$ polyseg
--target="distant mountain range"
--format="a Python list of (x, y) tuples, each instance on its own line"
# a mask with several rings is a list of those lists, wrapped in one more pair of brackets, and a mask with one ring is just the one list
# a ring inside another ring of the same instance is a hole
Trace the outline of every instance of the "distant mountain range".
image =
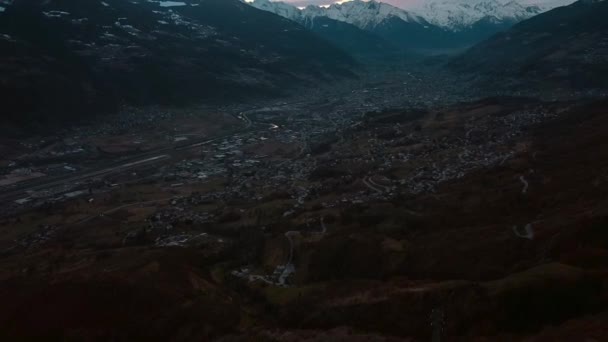
[(372, 56), (389, 54), (397, 51), (396, 47), (381, 37), (371, 32), (364, 30), (352, 23), (345, 20), (337, 20), (332, 16), (316, 15), (316, 11), (323, 11), (321, 7), (310, 6), (305, 12), (293, 6), (282, 2), (273, 2), (266, 0), (257, 0), (253, 2), (249, 2), (252, 6), (265, 11), (274, 13), (300, 24), (306, 28), (318, 34), (337, 46), (350, 53), (359, 56)]
[(325, 80), (352, 76), (353, 59), (346, 53), (295, 23), (251, 7), (237, 0), (130, 1), (120, 0), (0, 0), (0, 102), (3, 106), (2, 121), (20, 121), (28, 123), (53, 122), (62, 117), (82, 117), (89, 113), (123, 103), (140, 104), (179, 104), (194, 101), (232, 99), (275, 93), (290, 86), (316, 83)]
[(511, 0), (433, 0), (424, 2), (424, 5), (413, 10), (419, 15), (434, 25), (446, 28), (453, 31), (463, 31), (479, 25), (482, 23), (491, 23), (500, 26), (512, 24), (528, 19), (549, 9), (547, 6), (527, 5)]
[(437, 0), (426, 5), (429, 9), (443, 4), (459, 15), (443, 16), (409, 12), (377, 1), (364, 2), (359, 0), (323, 8), (311, 7), (301, 10), (283, 3), (257, 0), (250, 4), (237, 0), (130, 1), (120, 0), (0, 0), (0, 101), (3, 111), (0, 121), (44, 125), (113, 109), (122, 104), (168, 104), (177, 105), (203, 101), (223, 101), (278, 94), (297, 85), (316, 86), (321, 82), (352, 77), (361, 66), (352, 56), (401, 54), (405, 51), (460, 48), (482, 40), (496, 30), (507, 30), (473, 47), (449, 64), (455, 69), (500, 80), (508, 79), (542, 81), (576, 86), (605, 86), (608, 79), (608, 1), (585, 0), (541, 14), (535, 14), (551, 7), (543, 6), (523, 7), (515, 3), (492, 0), (473, 0), (469, 3)]
[[(315, 23), (321, 18), (347, 23), (365, 31), (370, 32), (400, 48), (411, 49), (440, 50), (470, 46), (498, 32), (504, 31), (516, 23), (532, 17), (550, 9), (556, 5), (525, 5), (515, 1), (499, 0), (433, 0), (411, 11), (407, 11), (382, 2), (356, 0), (332, 5), (327, 7), (309, 6), (302, 10), (285, 3), (267, 0), (248, 1), (254, 7), (277, 14), (310, 28), (316, 27)], [(335, 40), (332, 36), (330, 40)]]
[(509, 30), (479, 44), (454, 60), (451, 64), (453, 68), (486, 77), (496, 84), (532, 87), (537, 86), (541, 89), (560, 87), (567, 89), (608, 88), (608, 0), (581, 0), (569, 6), (557, 8), (520, 23)]

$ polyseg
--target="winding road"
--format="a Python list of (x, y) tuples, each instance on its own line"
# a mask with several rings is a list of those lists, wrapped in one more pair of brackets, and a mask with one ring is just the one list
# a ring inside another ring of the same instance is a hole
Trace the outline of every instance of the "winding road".
[(389, 193), (391, 191), (390, 187), (381, 185), (377, 183), (373, 180), (372, 176), (368, 176), (363, 179), (363, 183), (370, 189), (375, 192), (379, 194)]
[[(250, 274), (248, 270), (240, 270), (232, 271), (232, 274), (240, 278), (247, 278), (250, 282), (261, 281), (267, 284), (284, 287), (287, 286), (287, 279), (297, 271), (293, 262), (295, 249), (294, 237), (302, 233), (299, 231), (287, 231), (284, 235), (288, 242), (289, 246), (289, 252), (287, 260), (285, 264), (278, 265), (275, 269), (273, 275), (256, 275)], [(325, 235), (328, 230), (323, 217), (321, 217), (320, 222), (321, 229), (320, 234)]]
[(293, 236), (299, 234), (299, 231), (289, 231), (285, 233), (285, 237), (286, 237), (289, 243), (289, 256), (286, 264), (291, 264), (293, 260), (294, 252), (294, 245)]
[(325, 235), (327, 232), (327, 227), (324, 220), (325, 216), (321, 217), (320, 221), (321, 227), (321, 235)]
[(524, 228), (524, 233), (520, 232), (518, 226), (513, 226), (512, 230), (517, 237), (530, 240), (534, 240), (534, 233), (532, 224), (527, 224)]
[(527, 194), (529, 186), (529, 184), (528, 182), (523, 175), (519, 177), (520, 182), (523, 184), (523, 188), (521, 192), (523, 194)]

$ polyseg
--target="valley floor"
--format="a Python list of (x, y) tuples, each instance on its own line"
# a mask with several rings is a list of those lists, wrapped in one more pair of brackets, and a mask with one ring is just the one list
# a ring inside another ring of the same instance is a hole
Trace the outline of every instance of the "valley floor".
[(601, 341), (608, 338), (608, 207), (607, 102), (601, 98), (557, 101), (538, 100), (511, 96), (472, 96), (456, 82), (445, 83), (413, 74), (395, 76), (398, 81), (365, 82), (332, 92), (300, 94), (286, 100), (218, 108), (157, 108), (122, 116), (120, 120), (62, 133), (60, 139), (38, 138), (25, 142), (3, 141), (2, 177), (0, 181), (0, 337), (10, 340), (36, 337), (50, 339), (172, 340), (383, 341), (429, 341), (434, 334), (450, 341)]

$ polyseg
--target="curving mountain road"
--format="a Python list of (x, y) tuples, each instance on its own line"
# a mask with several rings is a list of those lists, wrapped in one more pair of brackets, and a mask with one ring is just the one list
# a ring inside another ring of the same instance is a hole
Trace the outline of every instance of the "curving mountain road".
[(519, 177), (520, 182), (523, 184), (523, 188), (521, 192), (523, 194), (527, 194), (529, 186), (529, 184), (528, 182), (523, 175)]
[(391, 191), (390, 187), (378, 184), (373, 180), (372, 176), (368, 176), (363, 179), (363, 183), (371, 190), (379, 194), (389, 193)]
[(369, 182), (369, 177), (365, 177), (363, 180), (363, 183), (371, 190), (379, 194), (382, 194), (383, 192), (381, 189), (377, 188)]
[(325, 216), (321, 217), (320, 222), (321, 226), (321, 230), (320, 234), (323, 235), (325, 235), (327, 232), (327, 227), (324, 220)]
[(534, 240), (534, 233), (532, 224), (527, 224), (524, 228), (524, 233), (520, 232), (518, 226), (513, 226), (512, 229), (514, 233), (517, 237), (530, 240)]

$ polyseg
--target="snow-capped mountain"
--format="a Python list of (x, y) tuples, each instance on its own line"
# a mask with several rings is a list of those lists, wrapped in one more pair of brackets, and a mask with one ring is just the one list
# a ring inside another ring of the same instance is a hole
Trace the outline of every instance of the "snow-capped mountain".
[(566, 7), (554, 9), (523, 22), (499, 35), (494, 36), (478, 44), (453, 60), (450, 65), (455, 69), (468, 72), (499, 87), (516, 87), (519, 91), (530, 88), (543, 89), (550, 87), (559, 87), (563, 89), (608, 88), (608, 80), (608, 0), (580, 0)]
[(372, 29), (381, 24), (387, 20), (396, 18), (409, 23), (426, 24), (425, 20), (419, 16), (391, 5), (373, 0), (369, 1), (355, 0), (337, 4), (333, 4), (326, 8), (313, 6), (309, 6), (302, 11), (305, 17), (324, 16), (340, 21), (347, 22), (363, 29)]
[[(339, 16), (344, 20), (339, 20), (335, 19), (337, 12), (332, 11), (331, 15), (326, 15), (324, 8), (313, 6), (301, 10), (291, 5), (281, 2), (272, 2), (268, 0), (256, 0), (249, 2), (252, 6), (262, 10), (274, 13), (293, 21), (316, 33), (340, 48), (358, 57), (365, 57), (392, 54), (398, 50), (395, 46), (376, 34), (353, 24), (344, 19), (345, 15)], [(378, 17), (374, 14), (373, 18)]]
[(341, 4), (333, 4), (327, 7), (320, 7), (311, 5), (301, 10), (293, 6), (282, 2), (266, 0), (253, 0), (248, 2), (254, 7), (277, 14), (289, 19), (302, 23), (309, 23), (318, 17), (325, 17), (354, 25), (362, 29), (371, 30), (381, 24), (390, 19), (399, 19), (406, 22), (420, 24), (427, 24), (423, 18), (410, 12), (391, 5), (373, 0), (369, 1), (356, 0), (345, 2)]
[(544, 12), (554, 9), (554, 8), (568, 6), (572, 4), (578, 0), (538, 0), (531, 3), (541, 8)]
[[(525, 20), (558, 6), (565, 5), (576, 0), (537, 1), (533, 0), (426, 0), (423, 5), (406, 10), (374, 0), (354, 0), (331, 5), (327, 7), (311, 6), (301, 9), (279, 1), (263, 0), (244, 0), (256, 8), (271, 12), (297, 22), (309, 29), (315, 30), (321, 22), (318, 18), (324, 18), (322, 25), (330, 25), (327, 19), (349, 24), (374, 34), (402, 49), (432, 50), (461, 49), (475, 44), (499, 32), (505, 31), (518, 22)], [(334, 34), (330, 41), (339, 43), (339, 34)]]
[(359, 0), (354, 0), (332, 5), (328, 7), (309, 6), (301, 10), (291, 5), (279, 1), (261, 0), (245, 0), (256, 7), (282, 16), (301, 23), (311, 22), (315, 18), (321, 16), (352, 24), (362, 29), (371, 30), (389, 20), (399, 19), (405, 22), (426, 25), (430, 24), (453, 31), (461, 31), (472, 27), (479, 23), (493, 23), (501, 25), (516, 23), (557, 7), (572, 4), (575, 0), (540, 1), (510, 0), (437, 0), (425, 1), (422, 5), (405, 10), (376, 0), (367, 1)]
[[(303, 9), (298, 9), (290, 5), (281, 2), (265, 0), (245, 0), (253, 6), (259, 9), (275, 13), (296, 22), (313, 31), (320, 34), (335, 44), (350, 52), (357, 50), (358, 55), (366, 49), (377, 54), (377, 48), (370, 50), (370, 46), (382, 47), (385, 51), (395, 52), (395, 47), (399, 50), (425, 48), (443, 44), (444, 42), (438, 43), (438, 38), (444, 40), (446, 31), (429, 23), (421, 17), (393, 6), (373, 0), (369, 1), (355, 0), (325, 7), (309, 6)], [(343, 43), (344, 37), (348, 37), (347, 47)], [(359, 36), (362, 44), (356, 44)]]
[[(413, 9), (413, 11), (424, 18), (429, 22), (435, 25), (455, 31), (459, 31), (467, 29), (480, 22), (499, 23), (513, 24), (530, 18), (553, 8), (562, 3), (547, 2), (541, 5), (530, 5), (511, 0), (433, 0), (428, 2), (424, 2), (423, 6)], [(565, 4), (570, 0), (566, 0)]]
[(286, 3), (278, 1), (260, 0), (245, 0), (244, 2), (248, 3), (252, 6), (265, 11), (274, 13), (281, 16), (286, 18), (297, 22), (301, 22), (303, 15), (302, 11), (296, 7)]

